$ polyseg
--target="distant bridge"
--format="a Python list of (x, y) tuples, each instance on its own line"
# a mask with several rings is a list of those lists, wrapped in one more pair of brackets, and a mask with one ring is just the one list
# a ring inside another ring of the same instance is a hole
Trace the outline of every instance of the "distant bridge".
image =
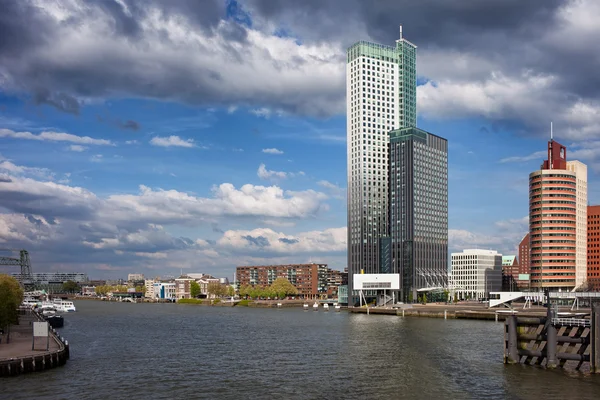
[(33, 279), (28, 251), (23, 249), (19, 250), (15, 249), (0, 249), (0, 251), (19, 252), (20, 254), (20, 258), (16, 258), (0, 256), (0, 265), (15, 266), (20, 266), (20, 275), (19, 282), (24, 286), (33, 284)]

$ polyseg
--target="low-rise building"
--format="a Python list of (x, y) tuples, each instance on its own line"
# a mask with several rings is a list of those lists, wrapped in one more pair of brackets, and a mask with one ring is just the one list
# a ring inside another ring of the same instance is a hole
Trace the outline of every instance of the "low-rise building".
[(519, 271), (520, 267), (516, 256), (514, 255), (507, 255), (502, 257), (502, 291), (517, 291), (517, 283), (519, 275)]
[(473, 249), (467, 249), (459, 253), (451, 253), (451, 276), (456, 295), (461, 299), (484, 299), (489, 298), (489, 292), (501, 291), (502, 287), (502, 255), (493, 250)]
[(176, 284), (173, 282), (155, 282), (153, 285), (153, 299), (159, 299), (176, 300)]
[(195, 280), (187, 276), (182, 276), (176, 279), (175, 278), (176, 292), (176, 299), (187, 299), (191, 298), (191, 283)]
[(327, 264), (321, 264), (311, 263), (309, 264), (294, 264), (263, 266), (238, 266), (236, 269), (237, 286), (247, 285), (251, 286), (266, 287), (270, 286), (276, 279), (281, 277), (285, 278), (296, 287), (299, 296), (305, 298), (327, 297), (327, 287), (328, 271)]

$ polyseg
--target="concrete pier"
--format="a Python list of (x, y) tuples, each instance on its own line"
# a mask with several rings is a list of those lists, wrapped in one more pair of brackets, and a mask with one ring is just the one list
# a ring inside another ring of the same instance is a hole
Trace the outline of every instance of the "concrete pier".
[(30, 372), (40, 371), (64, 365), (69, 357), (69, 346), (67, 341), (61, 338), (50, 327), (50, 336), (47, 351), (45, 348), (46, 343), (42, 343), (43, 339), (37, 339), (36, 345), (36, 349), (44, 348), (44, 350), (32, 350), (32, 323), (40, 319), (35, 313), (28, 313), (24, 315), (20, 315), (20, 321), (19, 325), (12, 325), (10, 335), (10, 343), (6, 343), (6, 334), (4, 335), (0, 344), (0, 377), (17, 375)]

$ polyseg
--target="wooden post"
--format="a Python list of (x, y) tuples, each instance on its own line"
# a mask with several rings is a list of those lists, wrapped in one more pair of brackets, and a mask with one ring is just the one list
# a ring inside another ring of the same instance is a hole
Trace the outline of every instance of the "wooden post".
[(519, 363), (520, 358), (518, 354), (517, 323), (517, 317), (514, 315), (510, 315), (506, 317), (507, 335), (507, 353), (505, 357), (505, 363), (512, 364)]
[(590, 369), (592, 373), (600, 373), (600, 303), (592, 304), (591, 326), (590, 335), (591, 346), (590, 359)]

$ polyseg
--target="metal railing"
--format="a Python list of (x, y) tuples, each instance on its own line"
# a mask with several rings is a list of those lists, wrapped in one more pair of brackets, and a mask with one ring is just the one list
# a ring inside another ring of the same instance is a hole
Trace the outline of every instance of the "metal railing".
[(574, 326), (589, 327), (591, 326), (591, 322), (589, 319), (573, 318), (552, 318), (552, 325)]

